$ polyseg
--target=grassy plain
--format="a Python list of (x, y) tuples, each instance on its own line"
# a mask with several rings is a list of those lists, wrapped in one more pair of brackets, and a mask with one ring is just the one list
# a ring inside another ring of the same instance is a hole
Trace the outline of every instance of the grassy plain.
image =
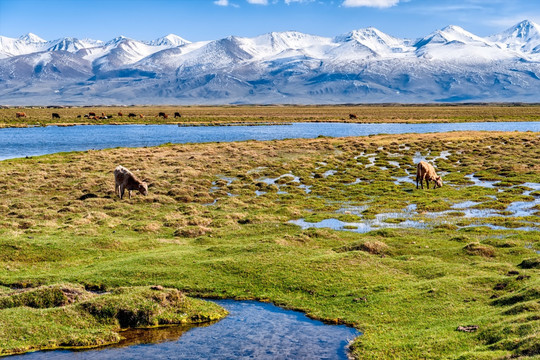
[[(130, 123), (147, 124), (156, 124), (179, 123), (207, 125), (245, 123), (262, 123), (273, 122), (277, 123), (326, 121), (383, 123), (388, 122), (410, 123), (433, 122), (517, 121), (540, 121), (540, 105), (525, 105), (515, 106), (509, 105), (397, 105), (390, 106), (372, 105), (356, 106), (352, 105), (334, 106), (167, 106), (97, 107), (55, 109), (41, 108), (0, 109), (0, 126), (6, 127), (85, 124), (126, 124)], [(93, 120), (76, 117), (91, 112), (113, 116), (109, 119)], [(169, 114), (169, 119), (155, 117), (160, 111)], [(22, 111), (27, 114), (28, 118), (16, 118), (15, 114)], [(60, 119), (52, 119), (52, 112), (60, 114)], [(174, 119), (172, 115), (178, 111), (183, 117)], [(350, 119), (348, 114), (355, 114), (358, 119)], [(138, 117), (128, 118), (128, 113), (134, 113)], [(122, 117), (117, 116), (119, 112), (123, 113)]]
[[(509, 203), (534, 200), (540, 194), (525, 183), (540, 183), (540, 135), (536, 133), (457, 132), (442, 134), (387, 135), (338, 139), (324, 138), (277, 141), (168, 145), (153, 148), (119, 149), (65, 153), (0, 162), (0, 286), (6, 294), (12, 287), (31, 288), (52, 284), (69, 283), (99, 289), (158, 284), (177, 289), (190, 296), (264, 300), (306, 312), (310, 317), (352, 325), (364, 332), (352, 345), (353, 356), (360, 359), (492, 359), (537, 357), (540, 353), (539, 333), (540, 327), (540, 232), (517, 230), (526, 226), (538, 228), (538, 206), (530, 215), (517, 217), (505, 210)], [(352, 222), (368, 221), (381, 213), (400, 212), (413, 203), (417, 208), (415, 219), (426, 224), (425, 228), (383, 228), (364, 233), (326, 229), (301, 229), (288, 221), (303, 218), (313, 222), (331, 218)], [(413, 157), (418, 153), (434, 161), (446, 184), (441, 189), (417, 190), (411, 182), (395, 183), (395, 179), (414, 172)], [(121, 163), (149, 182), (149, 195), (120, 200), (114, 195), (113, 169)], [(476, 208), (497, 211), (502, 215), (471, 219), (458, 210), (445, 212), (443, 221), (433, 221), (428, 214), (452, 209), (452, 204), (474, 200)], [(475, 173), (480, 179), (496, 181), (493, 188), (475, 186), (466, 175)], [(456, 332), (458, 326), (478, 325), (478, 332)], [(14, 325), (0, 310), (0, 329)], [(486, 225), (503, 226), (497, 231)], [(438, 157), (444, 151), (450, 151), (449, 156)], [(373, 167), (367, 154), (375, 158)]]

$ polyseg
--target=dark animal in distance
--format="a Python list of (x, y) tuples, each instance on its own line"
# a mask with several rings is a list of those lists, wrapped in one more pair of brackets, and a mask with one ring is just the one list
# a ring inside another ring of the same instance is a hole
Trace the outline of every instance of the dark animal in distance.
[(416, 187), (418, 190), (418, 184), (420, 180), (421, 187), (423, 190), (423, 181), (426, 180), (427, 189), (429, 189), (429, 181), (434, 181), (434, 188), (442, 187), (442, 178), (436, 174), (434, 167), (430, 164), (424, 161), (420, 161), (417, 166), (416, 181)]
[(166, 114), (163, 112), (159, 112), (158, 116), (156, 117), (165, 117)]
[(96, 113), (92, 112), (89, 112), (88, 115), (91, 116), (96, 116)]
[(175, 112), (174, 114), (174, 118), (181, 117), (181, 114), (179, 112)]
[(17, 112), (16, 114), (16, 118), (24, 117), (26, 118), (27, 116), (25, 112)]
[(52, 119), (56, 119), (54, 118), (60, 119), (60, 115), (57, 113), (52, 113)]
[(353, 120), (351, 119), (357, 119), (357, 115), (355, 114), (351, 114), (353, 113), (349, 114), (349, 119)]
[(117, 116), (118, 115), (120, 117), (124, 116), (123, 115), (123, 113), (122, 112), (118, 112)]
[(131, 198), (131, 190), (138, 190), (141, 194), (146, 196), (148, 193), (148, 187), (147, 183), (139, 180), (133, 173), (123, 166), (120, 165), (115, 168), (114, 172), (115, 182), (115, 193), (119, 195), (120, 199), (122, 199), (124, 194), (124, 190), (128, 190), (129, 198)]
[(129, 118), (136, 117), (136, 114), (134, 113), (129, 113), (128, 116)]

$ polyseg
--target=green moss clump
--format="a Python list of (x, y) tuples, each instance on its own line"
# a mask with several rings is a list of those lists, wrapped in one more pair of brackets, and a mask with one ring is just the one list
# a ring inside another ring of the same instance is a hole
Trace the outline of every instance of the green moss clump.
[[(88, 348), (116, 343), (121, 340), (120, 330), (128, 328), (143, 328), (177, 324), (194, 324), (218, 320), (227, 315), (227, 311), (213, 303), (187, 297), (177, 289), (165, 289), (160, 286), (154, 287), (125, 287), (113, 289), (111, 292), (100, 295), (87, 292), (80, 285), (62, 284), (42, 287), (12, 294), (2, 298), (3, 307), (0, 311), (0, 355), (6, 355), (22, 353), (29, 351), (68, 348)], [(36, 300), (41, 294), (43, 301)]]

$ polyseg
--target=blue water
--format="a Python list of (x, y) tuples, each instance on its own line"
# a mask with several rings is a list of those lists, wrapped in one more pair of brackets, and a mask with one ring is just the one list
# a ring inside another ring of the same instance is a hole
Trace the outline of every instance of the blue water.
[(11, 360), (15, 359), (34, 360), (38, 359), (57, 360), (78, 359), (82, 360), (109, 359), (314, 359), (347, 359), (347, 344), (353, 339), (361, 334), (355, 329), (341, 325), (327, 325), (319, 321), (310, 319), (300, 312), (281, 309), (271, 304), (252, 301), (220, 300), (216, 302), (227, 309), (230, 313), (228, 317), (210, 326), (192, 328), (179, 337), (158, 343), (133, 345), (125, 347), (116, 347), (78, 352), (70, 351), (36, 352), (8, 358)]
[(333, 137), (354, 136), (363, 136), (377, 134), (388, 134), (445, 132), (463, 130), (506, 131), (540, 131), (540, 122), (478, 122), (476, 123), (459, 123), (403, 124), (362, 124), (340, 123), (295, 123), (288, 125), (242, 126), (181, 127), (174, 125), (97, 125), (62, 127), (6, 128), (0, 130), (0, 160), (18, 157), (41, 155), (59, 152), (120, 147), (133, 147), (154, 146), (170, 142), (177, 143), (226, 142), (248, 140), (273, 140), (289, 138), (314, 138), (320, 135)]

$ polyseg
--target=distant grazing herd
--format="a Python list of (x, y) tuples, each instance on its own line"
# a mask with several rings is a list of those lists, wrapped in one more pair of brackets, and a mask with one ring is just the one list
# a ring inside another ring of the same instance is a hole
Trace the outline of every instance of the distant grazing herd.
[[(85, 118), (93, 120), (111, 119), (115, 116), (111, 115), (107, 115), (102, 112), (101, 115), (98, 115), (94, 112), (90, 112), (83, 115), (77, 115), (77, 118)], [(146, 116), (142, 114), (129, 113), (127, 116), (129, 118), (134, 118), (136, 117), (143, 118)], [(29, 116), (24, 112), (16, 112), (16, 118), (26, 118)], [(170, 116), (164, 112), (160, 112), (156, 117), (161, 117), (164, 119), (168, 119)], [(52, 119), (61, 119), (60, 114), (56, 113), (51, 113)], [(174, 112), (174, 118), (180, 118), (183, 116), (178, 112)], [(117, 115), (119, 118), (124, 116), (122, 112), (118, 112)]]

